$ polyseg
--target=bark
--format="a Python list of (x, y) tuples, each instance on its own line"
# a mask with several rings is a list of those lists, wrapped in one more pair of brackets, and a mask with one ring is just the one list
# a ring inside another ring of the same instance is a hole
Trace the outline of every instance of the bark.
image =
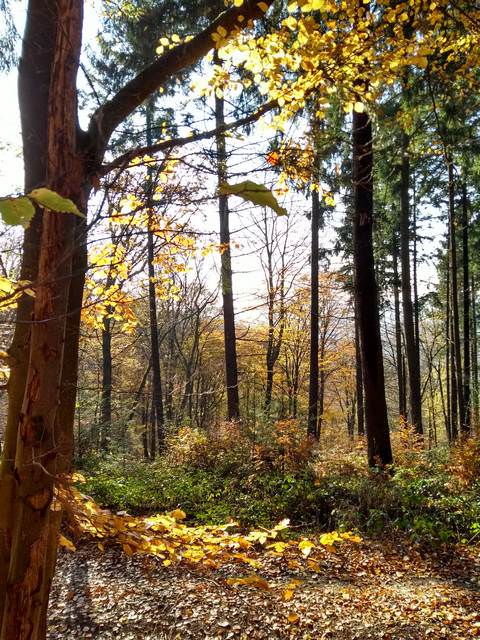
[(479, 415), (480, 411), (479, 402), (479, 383), (478, 360), (477, 320), (476, 305), (476, 289), (474, 276), (472, 274), (471, 281), (472, 318), (472, 329), (471, 333), (472, 339), (472, 378), (473, 396), (472, 400), (474, 424), (477, 434), (479, 431)]
[(396, 239), (394, 239), (393, 250), (392, 255), (393, 261), (394, 283), (393, 281), (394, 302), (395, 324), (396, 350), (396, 361), (398, 392), (398, 405), (399, 415), (401, 422), (406, 422), (407, 418), (406, 407), (406, 401), (405, 380), (403, 368), (402, 330), (400, 312), (399, 280), (398, 267), (398, 252), (396, 244)]
[[(150, 332), (151, 359), (152, 369), (152, 428), (156, 429), (158, 438), (158, 448), (160, 452), (163, 449), (164, 443), (164, 418), (161, 371), (160, 356), (160, 348), (158, 326), (155, 284), (154, 247), (154, 239), (152, 215), (150, 213), (147, 234), (147, 250), (149, 285), (148, 289)], [(152, 454), (155, 453), (152, 445)]]
[(111, 327), (111, 318), (106, 316), (103, 320), (102, 339), (102, 389), (101, 400), (100, 423), (100, 444), (102, 451), (107, 451), (109, 446), (112, 418), (112, 357), (111, 344), (112, 340)]
[(318, 430), (319, 373), (319, 255), (320, 200), (318, 191), (314, 190), (312, 194), (311, 219), (311, 256), (310, 260), (311, 278), (310, 319), (310, 343), (309, 388), (308, 423), (308, 435), (313, 438), (318, 439), (319, 435)]
[[(50, 557), (48, 546), (52, 538), (49, 515), (55, 477), (66, 466), (62, 459), (62, 433), (57, 434), (57, 425), (69, 441), (69, 434), (57, 421), (62, 379), (64, 343), (66, 339), (68, 300), (72, 271), (72, 258), (74, 253), (75, 221), (73, 216), (45, 211), (42, 220), (42, 243), (40, 248), (38, 274), (30, 342), (30, 353), (23, 401), (19, 417), (14, 467), (16, 490), (13, 512), (12, 542), (4, 603), (1, 640), (37, 638), (43, 627), (42, 614), (45, 609), (42, 599), (49, 592), (45, 582), (45, 559)], [(47, 186), (73, 200), (84, 211), (85, 206), (82, 163), (76, 152), (76, 77), (81, 41), (82, 3), (75, 0), (58, 0), (59, 27), (56, 33), (55, 52), (51, 68), (47, 139)]]
[(450, 365), (451, 381), (450, 385), (451, 395), (450, 403), (451, 411), (451, 434), (452, 442), (456, 440), (458, 436), (458, 382), (456, 365), (455, 360), (454, 339), (451, 337), (454, 336), (453, 321), (452, 312), (449, 319), (450, 327), (449, 331), (450, 333)]
[[(72, 266), (72, 279), (70, 284), (67, 311), (63, 365), (60, 396), (62, 400), (58, 408), (56, 423), (56, 438), (59, 448), (59, 458), (57, 462), (57, 475), (63, 476), (71, 472), (71, 464), (74, 448), (74, 440), (73, 427), (75, 416), (77, 393), (79, 347), (81, 312), (83, 296), (83, 291), (87, 262), (86, 225), (79, 219), (75, 219), (75, 250)], [(39, 638), (44, 638), (46, 634), (47, 613), (50, 589), (54, 574), (57, 555), (57, 539), (62, 516), (62, 511), (51, 511), (49, 515), (49, 529), (41, 596), (42, 607), (39, 624)], [(72, 428), (65, 428), (65, 425), (72, 425)]]
[[(270, 416), (271, 407), (275, 366), (279, 358), (283, 342), (286, 315), (285, 300), (285, 253), (282, 252), (278, 288), (277, 292), (274, 281), (273, 246), (274, 237), (269, 237), (269, 233), (266, 212), (263, 220), (264, 228), (263, 226), (267, 262), (266, 266), (267, 284), (268, 334), (266, 356), (266, 367), (267, 373), (264, 405), (265, 415)], [(279, 307), (277, 317), (275, 317), (275, 309), (278, 303)], [(272, 228), (271, 235), (275, 235), (275, 228)]]
[[(223, 309), (224, 333), (225, 367), (227, 399), (227, 420), (240, 420), (240, 412), (236, 342), (235, 318), (234, 309), (230, 235), (228, 197), (224, 195), (219, 195), (220, 240), (223, 250), (221, 256), (221, 278)], [(219, 185), (227, 180), (227, 161), (225, 135), (221, 133), (216, 135), (217, 159), (217, 176)], [(224, 100), (216, 95), (215, 100), (215, 115), (217, 128), (223, 126), (225, 122), (224, 115)], [(218, 65), (218, 56), (215, 57)]]
[(401, 192), (400, 238), (401, 242), (401, 274), (403, 315), (405, 338), (406, 355), (408, 370), (410, 408), (410, 420), (417, 433), (423, 434), (422, 419), (420, 375), (420, 366), (415, 334), (415, 327), (410, 268), (410, 216), (409, 193), (410, 169), (408, 145), (409, 141), (407, 134), (402, 134)]
[(356, 371), (356, 402), (357, 424), (357, 432), (359, 436), (363, 436), (365, 434), (364, 411), (364, 399), (363, 380), (362, 369), (361, 354), (360, 339), (357, 306), (356, 302), (354, 302), (355, 318), (355, 363)]
[(355, 292), (358, 315), (363, 379), (365, 396), (365, 417), (368, 448), (368, 461), (371, 466), (391, 464), (392, 458), (385, 393), (384, 371), (380, 327), (378, 298), (373, 249), (373, 173), (372, 127), (368, 114), (354, 111), (352, 115), (353, 137), (353, 182), (354, 198), (353, 231), (355, 277)]
[[(456, 390), (456, 399), (458, 403), (458, 415), (461, 430), (465, 429), (465, 409), (462, 379), (462, 363), (460, 333), (459, 307), (458, 284), (458, 267), (456, 237), (456, 219), (455, 212), (454, 191), (455, 187), (454, 182), (453, 163), (451, 158), (447, 158), (448, 176), (449, 218), (449, 249), (451, 264), (451, 301), (452, 319), (453, 359), (453, 364), (452, 381), (454, 373)], [(452, 387), (452, 398), (454, 392)]]
[(471, 364), (470, 341), (470, 316), (471, 310), (470, 287), (469, 260), (469, 233), (468, 204), (466, 184), (462, 184), (462, 246), (463, 280), (463, 335), (464, 339), (463, 370), (463, 395), (465, 410), (465, 420), (461, 427), (463, 433), (468, 435), (471, 430)]
[[(157, 442), (159, 452), (163, 451), (165, 440), (165, 431), (160, 352), (160, 346), (157, 311), (155, 265), (155, 246), (153, 200), (154, 177), (153, 168), (148, 167), (148, 183), (146, 189), (147, 203), (149, 207), (147, 237), (147, 253), (149, 285), (148, 290), (150, 333), (152, 376), (152, 429), (157, 431), (156, 437), (152, 436), (152, 456), (155, 456), (155, 442)], [(146, 107), (146, 131), (147, 143), (152, 142), (153, 113), (154, 104), (152, 99)]]
[[(28, 10), (18, 74), (18, 84), (25, 172), (24, 188), (27, 193), (36, 187), (45, 184), (47, 167), (45, 150), (47, 145), (48, 100), (56, 30), (56, 3), (51, 0), (30, 2)], [(33, 298), (23, 294), (18, 304), (14, 335), (9, 351), (10, 361), (10, 376), (8, 386), (8, 412), (4, 435), (3, 457), (0, 472), (0, 624), (4, 606), (5, 590), (9, 564), (12, 533), (12, 509), (15, 493), (14, 463), (16, 448), (18, 418), (23, 400), (29, 358), (30, 322), (33, 310)], [(20, 279), (34, 282), (37, 277), (41, 230), (41, 214), (38, 210), (24, 235)]]
[[(446, 294), (445, 330), (446, 340), (445, 347), (445, 367), (446, 389), (446, 419), (445, 426), (447, 435), (449, 442), (453, 441), (452, 404), (451, 382), (452, 382), (450, 369), (451, 359), (451, 343), (450, 300), (450, 275), (449, 270), (450, 260), (447, 254)], [(450, 244), (448, 240), (446, 244)]]

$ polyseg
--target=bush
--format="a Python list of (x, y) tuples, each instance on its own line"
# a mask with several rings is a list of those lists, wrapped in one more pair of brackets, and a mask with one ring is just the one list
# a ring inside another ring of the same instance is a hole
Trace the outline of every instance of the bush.
[(106, 507), (138, 514), (172, 510), (180, 506), (194, 523), (220, 524), (232, 518), (245, 527), (258, 526), (270, 527), (287, 516), (295, 526), (345, 530), (356, 529), (372, 535), (398, 535), (399, 530), (417, 541), (432, 543), (478, 539), (480, 535), (480, 487), (471, 453), (473, 445), (463, 443), (449, 455), (446, 449), (427, 451), (419, 448), (406, 429), (397, 436), (395, 446), (404, 452), (396, 457), (404, 464), (396, 466), (393, 474), (369, 471), (367, 467), (363, 440), (341, 442), (332, 439), (329, 449), (312, 450), (311, 443), (306, 443), (298, 425), (290, 422), (263, 426), (261, 434), (257, 429), (255, 444), (238, 425), (224, 423), (205, 433), (183, 428), (176, 437), (169, 440), (169, 449), (163, 457), (151, 463), (111, 458), (87, 460), (88, 483), (81, 489)]

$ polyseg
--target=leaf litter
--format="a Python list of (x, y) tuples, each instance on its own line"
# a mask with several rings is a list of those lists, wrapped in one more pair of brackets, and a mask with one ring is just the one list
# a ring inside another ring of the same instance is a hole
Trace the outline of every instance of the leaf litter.
[[(189, 527), (181, 522), (186, 515), (180, 510), (148, 520), (99, 510), (88, 522), (97, 521), (99, 528), (80, 539), (75, 553), (68, 552), (74, 545), (65, 536), (51, 595), (48, 638), (58, 640), (91, 638), (124, 640), (145, 639), (217, 639), (277, 638), (365, 640), (369, 638), (391, 640), (449, 638), (459, 640), (480, 636), (480, 555), (478, 547), (453, 546), (427, 551), (408, 541), (373, 541), (334, 532), (306, 538), (286, 539), (284, 522), (271, 530), (238, 533), (233, 523), (227, 527)], [(88, 501), (84, 496), (82, 509)]]

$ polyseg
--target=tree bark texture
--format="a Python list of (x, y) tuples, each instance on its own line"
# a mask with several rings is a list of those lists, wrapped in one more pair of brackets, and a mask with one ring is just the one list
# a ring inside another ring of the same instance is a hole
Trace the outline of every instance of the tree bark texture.
[[(462, 373), (462, 362), (460, 332), (459, 306), (458, 283), (458, 266), (456, 236), (455, 193), (455, 185), (454, 178), (453, 163), (451, 159), (447, 157), (448, 179), (449, 221), (449, 248), (451, 271), (451, 284), (450, 288), (451, 298), (452, 326), (452, 339), (453, 343), (452, 382), (454, 375), (456, 388), (455, 394), (458, 410), (458, 417), (461, 431), (465, 426), (465, 408), (463, 392)], [(454, 391), (452, 384), (452, 403)]]
[(471, 309), (470, 286), (469, 259), (469, 225), (468, 204), (467, 189), (465, 181), (462, 186), (462, 256), (463, 278), (463, 337), (464, 341), (463, 366), (463, 397), (465, 409), (465, 418), (464, 422), (461, 426), (463, 434), (468, 435), (471, 430), (471, 374), (470, 319)]
[(357, 432), (359, 436), (365, 435), (364, 397), (361, 352), (359, 327), (357, 307), (356, 301), (354, 301), (355, 341), (355, 362), (356, 384), (356, 402), (357, 424)]
[(365, 401), (365, 418), (368, 449), (368, 461), (371, 466), (384, 465), (392, 462), (392, 454), (390, 440), (385, 390), (383, 359), (380, 327), (378, 297), (373, 250), (373, 173), (372, 128), (368, 113), (354, 111), (352, 115), (353, 137), (353, 185), (354, 195), (353, 232), (355, 279), (355, 292), (358, 316)]
[[(221, 278), (223, 309), (224, 332), (225, 368), (227, 395), (227, 420), (240, 420), (240, 410), (237, 361), (235, 320), (233, 292), (233, 285), (228, 199), (227, 195), (219, 195), (220, 242), (222, 246), (221, 261)], [(227, 164), (226, 143), (224, 133), (220, 133), (216, 136), (217, 158), (217, 176), (219, 185), (227, 180)], [(215, 95), (215, 115), (217, 128), (223, 126), (225, 122), (224, 111), (224, 99)]]
[(398, 252), (396, 244), (396, 238), (394, 238), (392, 255), (393, 263), (393, 274), (394, 280), (393, 284), (394, 300), (395, 330), (396, 361), (398, 392), (398, 407), (400, 420), (404, 422), (407, 420), (405, 379), (404, 375), (403, 360), (402, 329), (400, 311), (400, 302), (399, 287), (400, 281), (398, 271)]
[(401, 186), (400, 231), (401, 273), (403, 316), (408, 373), (410, 408), (410, 420), (417, 433), (423, 434), (422, 419), (420, 374), (420, 366), (416, 344), (414, 312), (412, 296), (410, 265), (410, 214), (409, 191), (410, 173), (409, 150), (408, 151), (409, 141), (407, 134), (402, 133)]
[[(68, 307), (76, 225), (74, 216), (45, 210), (42, 219), (42, 242), (39, 255), (38, 274), (31, 330), (29, 359), (22, 407), (18, 415), (17, 439), (14, 464), (16, 486), (12, 512), (11, 545), (4, 601), (1, 638), (5, 640), (40, 637), (42, 626), (43, 598), (49, 594), (45, 585), (46, 571), (49, 560), (48, 545), (53, 533), (50, 527), (50, 507), (53, 496), (54, 481), (67, 465), (62, 461), (63, 427), (58, 421), (58, 409), (62, 384)], [(46, 185), (72, 200), (85, 211), (82, 159), (76, 153), (76, 76), (81, 43), (82, 3), (75, 0), (59, 0), (58, 5), (58, 26), (51, 68), (48, 108)]]
[(311, 245), (310, 268), (311, 291), (310, 300), (310, 331), (309, 388), (308, 423), (308, 435), (317, 440), (319, 436), (318, 429), (319, 376), (319, 255), (319, 237), (320, 215), (320, 198), (318, 190), (312, 191), (311, 214)]

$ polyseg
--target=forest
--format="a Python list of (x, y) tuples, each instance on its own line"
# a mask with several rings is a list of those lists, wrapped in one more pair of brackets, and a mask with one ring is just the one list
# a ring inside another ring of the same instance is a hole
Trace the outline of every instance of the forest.
[(480, 6), (472, 0), (77, 0), (0, 0), (0, 122), (0, 640), (167, 639), (465, 639), (480, 636), (480, 392), (479, 383), (480, 269)]

